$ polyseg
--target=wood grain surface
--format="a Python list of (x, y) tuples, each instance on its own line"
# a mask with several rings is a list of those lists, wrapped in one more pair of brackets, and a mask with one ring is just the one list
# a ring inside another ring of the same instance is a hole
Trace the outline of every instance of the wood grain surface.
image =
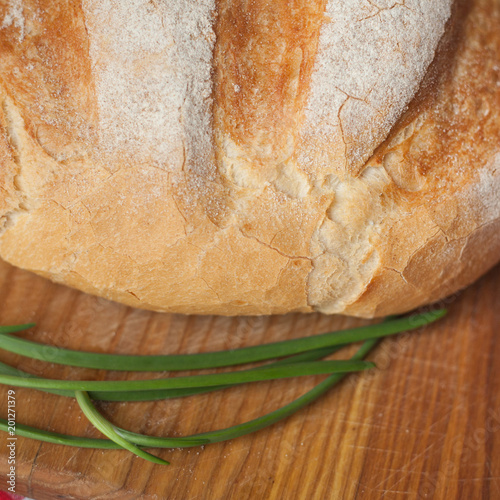
[[(404, 334), (381, 343), (370, 357), (378, 363), (378, 369), (347, 379), (319, 401), (283, 422), (248, 437), (189, 450), (162, 450), (159, 455), (172, 462), (170, 466), (153, 465), (124, 451), (83, 450), (18, 438), (16, 450), (17, 492), (39, 500), (59, 498), (92, 499), (390, 499), (500, 499), (500, 377), (496, 369), (500, 364), (500, 266), (467, 290), (445, 301), (451, 312), (443, 321), (412, 334)], [(361, 320), (317, 314), (234, 318), (169, 315), (131, 309), (63, 287), (0, 262), (0, 324), (35, 321), (38, 327), (22, 335), (48, 344), (102, 352), (133, 353), (175, 353), (225, 349), (303, 336), (366, 323)], [(164, 402), (99, 404), (100, 410), (115, 423), (131, 430), (157, 435), (184, 435), (234, 425), (268, 412), (303, 394), (323, 377), (315, 377), (253, 384), (220, 392)], [(17, 421), (45, 429), (85, 436), (100, 436), (87, 422), (74, 400), (16, 388)], [(124, 378), (125, 374), (96, 372), (31, 361), (0, 351), (0, 360), (45, 377)], [(0, 489), (6, 489), (7, 456), (6, 433), (0, 433)], [(6, 387), (0, 387), (0, 416), (7, 417)]]

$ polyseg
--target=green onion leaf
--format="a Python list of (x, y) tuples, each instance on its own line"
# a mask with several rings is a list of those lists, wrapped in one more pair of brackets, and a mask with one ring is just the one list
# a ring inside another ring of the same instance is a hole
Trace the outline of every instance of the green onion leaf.
[[(269, 426), (291, 415), (317, 399), (344, 378), (347, 374), (335, 374), (330, 376), (302, 396), (281, 408), (250, 421), (224, 429), (184, 437), (174, 438), (148, 436), (131, 432), (114, 426), (114, 430), (129, 441), (137, 445), (160, 448), (179, 448), (199, 446), (205, 444), (225, 441), (248, 434)], [(17, 435), (52, 443), (87, 448), (110, 449), (118, 449), (122, 446), (105, 439), (87, 438), (61, 434), (43, 430), (17, 423), (16, 428)], [(350, 360), (362, 360), (376, 344), (379, 340), (375, 339), (365, 342)], [(0, 430), (7, 431), (8, 424), (6, 419), (0, 419)]]
[[(203, 438), (208, 439), (211, 443), (222, 442), (246, 435), (255, 432), (271, 425), (290, 416), (314, 401), (339, 382), (348, 374), (346, 373), (339, 373), (331, 375), (307, 393), (288, 404), (274, 411), (250, 421), (224, 429), (193, 435), (190, 437)], [(156, 438), (134, 433), (118, 428), (117, 431), (131, 441), (139, 445), (148, 446), (158, 446), (161, 442)], [(364, 343), (351, 359), (356, 360), (363, 359), (378, 342), (379, 339), (372, 339)]]
[(19, 332), (33, 327), (37, 324), (34, 323), (31, 323), (27, 324), (8, 326), (0, 326), (0, 334), (7, 334)]
[[(233, 387), (233, 385), (219, 385), (221, 386), (203, 387), (198, 387), (179, 389), (171, 389), (149, 390), (126, 392), (94, 391), (88, 393), (92, 400), (129, 402), (136, 401), (147, 401), (177, 398), (201, 394)], [(314, 361), (327, 356), (339, 350), (342, 346), (332, 347), (314, 350), (292, 356), (272, 363), (272, 365), (278, 365), (308, 361)], [(0, 362), (0, 374), (18, 376), (20, 377), (41, 378), (23, 371)], [(74, 398), (74, 391), (69, 390), (39, 389), (45, 392), (68, 397)]]
[[(16, 433), (21, 436), (72, 446), (112, 449), (124, 448), (154, 463), (163, 464), (167, 462), (144, 451), (138, 446), (165, 448), (192, 447), (236, 438), (259, 430), (287, 417), (318, 398), (345, 377), (347, 373), (371, 368), (375, 364), (361, 361), (382, 337), (417, 328), (433, 322), (445, 315), (446, 311), (442, 310), (409, 316), (405, 318), (387, 320), (380, 324), (276, 343), (227, 351), (188, 355), (142, 356), (113, 355), (73, 351), (47, 346), (7, 335), (28, 328), (32, 324), (0, 327), (1, 348), (23, 355), (51, 362), (89, 368), (140, 371), (186, 370), (230, 366), (276, 358), (286, 358), (260, 367), (235, 372), (146, 380), (118, 381), (76, 381), (44, 379), (0, 363), (0, 383), (36, 389), (76, 398), (82, 410), (93, 425), (110, 439), (92, 439), (55, 433), (17, 424)], [(110, 423), (93, 405), (91, 398), (125, 401), (179, 397), (221, 389), (242, 383), (318, 374), (330, 374), (327, 378), (307, 393), (281, 408), (245, 423), (223, 429), (177, 438), (147, 436), (122, 429)], [(351, 360), (317, 361), (348, 344), (365, 340)], [(0, 418), (0, 430), (7, 430), (8, 422)]]
[(109, 381), (93, 381), (59, 380), (24, 377), (9, 375), (0, 375), (0, 383), (13, 386), (40, 389), (63, 389), (77, 391), (136, 391), (156, 389), (178, 389), (194, 387), (206, 387), (224, 385), (230, 385), (300, 376), (353, 372), (373, 368), (374, 364), (370, 362), (345, 360), (308, 362), (278, 365), (267, 365), (262, 367), (234, 372), (145, 380)]
[[(15, 435), (40, 441), (69, 446), (83, 448), (106, 449), (121, 449), (122, 447), (107, 439), (80, 437), (43, 430), (16, 422)], [(3, 431), (8, 432), (8, 422), (6, 419), (0, 418), (0, 430)]]
[(169, 465), (169, 462), (162, 459), (142, 450), (128, 441), (122, 436), (115, 431), (115, 427), (97, 411), (91, 400), (86, 392), (76, 391), (75, 394), (76, 399), (81, 409), (90, 422), (103, 434), (107, 436), (111, 440), (123, 448), (128, 450), (140, 457), (157, 464), (164, 465)]
[[(439, 319), (446, 314), (445, 309), (408, 316), (381, 323), (308, 337), (225, 351), (180, 355), (150, 355), (140, 356), (83, 352), (53, 347), (49, 349), (45, 345), (7, 335), (8, 329), (18, 327), (2, 327), (5, 331), (0, 330), (1, 349), (44, 361), (66, 365), (107, 370), (134, 371), (181, 371), (232, 366), (288, 356), (302, 352), (327, 347), (353, 343), (375, 338), (379, 338), (422, 327)], [(30, 325), (23, 325), (22, 330)]]

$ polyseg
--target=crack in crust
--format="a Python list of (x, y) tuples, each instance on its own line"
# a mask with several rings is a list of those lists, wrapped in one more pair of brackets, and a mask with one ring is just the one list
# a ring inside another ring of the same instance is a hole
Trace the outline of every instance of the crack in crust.
[[(32, 203), (25, 188), (23, 180), (23, 166), (21, 140), (18, 134), (24, 132), (24, 124), (11, 99), (7, 97), (3, 97), (0, 107), (2, 114), (0, 118), (0, 124), (3, 128), (5, 134), (6, 146), (9, 150), (5, 152), (5, 156), (10, 159), (15, 165), (15, 171), (11, 175), (11, 190), (2, 189), (8, 197), (16, 200), (9, 210), (3, 212), (0, 219), (2, 223), (0, 227), (0, 235), (11, 227), (15, 225), (16, 219), (23, 214), (29, 214), (32, 208)], [(0, 97), (5, 93), (0, 86)]]

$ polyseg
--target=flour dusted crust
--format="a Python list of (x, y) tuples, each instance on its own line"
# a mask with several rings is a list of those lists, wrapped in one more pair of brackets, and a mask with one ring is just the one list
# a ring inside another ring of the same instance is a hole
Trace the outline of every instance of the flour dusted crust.
[(87, 292), (143, 308), (193, 314), (263, 314), (318, 311), (369, 317), (401, 312), (441, 298), (472, 282), (500, 259), (500, 6), (499, 0), (347, 0), (273, 0), (0, 0), (0, 257), (11, 263)]

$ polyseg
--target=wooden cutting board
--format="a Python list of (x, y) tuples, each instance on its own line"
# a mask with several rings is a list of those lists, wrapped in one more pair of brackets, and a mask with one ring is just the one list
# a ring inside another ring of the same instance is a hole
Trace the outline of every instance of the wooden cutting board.
[[(451, 312), (446, 319), (420, 332), (383, 341), (370, 357), (378, 363), (378, 369), (346, 380), (316, 403), (283, 422), (248, 437), (200, 448), (159, 451), (159, 455), (172, 462), (170, 466), (153, 465), (124, 451), (83, 450), (18, 438), (16, 450), (17, 492), (39, 500), (59, 498), (122, 499), (376, 499), (500, 499), (500, 377), (496, 368), (500, 367), (500, 266), (470, 288), (445, 302)], [(308, 335), (363, 324), (361, 320), (319, 314), (233, 318), (170, 315), (135, 310), (59, 286), (0, 262), (0, 323), (7, 324), (36, 321), (37, 327), (24, 336), (42, 342), (77, 349), (123, 353), (174, 353), (226, 349)], [(323, 377), (315, 377), (262, 383), (184, 399), (150, 403), (107, 403), (98, 408), (114, 422), (125, 428), (155, 435), (184, 435), (234, 425), (270, 411), (303, 394)], [(74, 400), (16, 388), (17, 421), (44, 429), (86, 436), (100, 436), (89, 425)], [(45, 377), (105, 377), (104, 373), (34, 362), (0, 351), (0, 360)], [(6, 433), (0, 433), (0, 489), (6, 489), (7, 461)], [(0, 387), (0, 416), (7, 417), (6, 387)], [(114, 374), (108, 376), (120, 380), (125, 374)]]

